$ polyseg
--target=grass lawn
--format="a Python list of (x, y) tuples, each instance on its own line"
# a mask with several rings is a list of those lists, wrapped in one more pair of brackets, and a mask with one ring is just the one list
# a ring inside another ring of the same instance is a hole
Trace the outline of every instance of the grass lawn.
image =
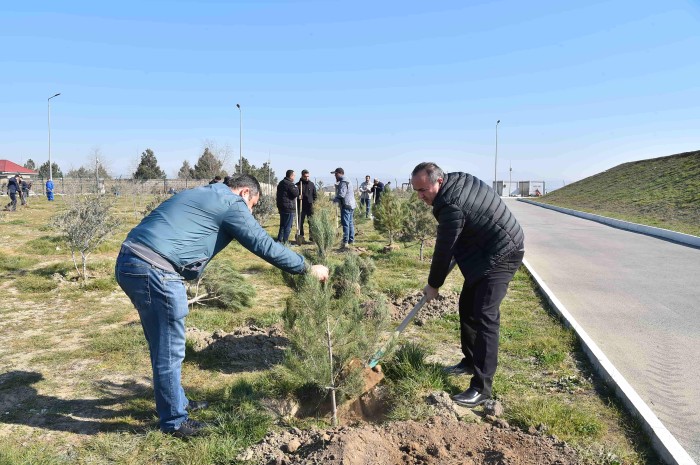
[[(0, 215), (0, 293), (0, 451), (0, 464), (223, 464), (234, 463), (239, 452), (278, 426), (259, 404), (261, 396), (289, 391), (275, 368), (261, 372), (238, 372), (219, 368), (227, 363), (200, 363), (189, 351), (183, 367), (183, 385), (191, 398), (211, 400), (213, 407), (194, 416), (214, 424), (211, 435), (183, 442), (158, 432), (150, 380), (148, 353), (136, 311), (113, 279), (112, 270), (121, 241), (141, 217), (140, 212), (150, 199), (123, 196), (114, 207), (123, 223), (88, 261), (89, 284), (81, 286), (67, 248), (48, 224), (51, 217), (66, 206), (62, 197), (51, 203), (34, 196), (28, 208)], [(587, 463), (657, 463), (638, 425), (622, 410), (609, 391), (596, 380), (572, 333), (559, 324), (536, 291), (532, 279), (520, 269), (502, 306), (501, 353), (494, 394), (505, 405), (505, 419), (525, 430), (533, 429), (553, 435), (577, 447)], [(458, 318), (455, 313), (420, 326), (410, 326), (403, 340), (410, 345), (385, 362), (394, 405), (391, 414), (393, 419), (423, 418), (426, 412), (420, 397), (434, 388), (454, 393), (466, 388), (462, 380), (442, 374), (441, 366), (459, 359)], [(278, 271), (234, 243), (216, 259), (233, 261), (257, 292), (253, 307), (236, 313), (212, 308), (194, 308), (187, 320), (188, 326), (203, 331), (230, 331), (249, 322), (263, 327), (279, 322), (286, 299), (293, 294)], [(396, 298), (423, 288), (430, 264), (418, 260), (418, 244), (402, 244), (400, 249), (384, 253), (385, 240), (373, 228), (371, 222), (358, 219), (356, 244), (375, 260), (376, 270), (368, 294), (381, 292)], [(459, 273), (453, 271), (443, 290), (461, 290)], [(293, 420), (293, 426), (326, 425), (326, 419)], [(277, 217), (270, 219), (267, 230), (276, 233)]]

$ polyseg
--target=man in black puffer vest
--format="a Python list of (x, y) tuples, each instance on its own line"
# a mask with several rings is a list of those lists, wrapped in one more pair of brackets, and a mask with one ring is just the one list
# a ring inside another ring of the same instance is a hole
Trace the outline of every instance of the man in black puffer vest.
[(417, 165), (413, 171), (411, 180), (414, 190), (425, 203), (433, 206), (433, 213), (438, 222), (436, 243), (429, 277), (424, 292), (429, 300), (436, 297), (447, 276), (450, 263), (454, 257), (465, 279), (459, 302), (461, 346), (464, 357), (459, 363), (445, 369), (450, 374), (473, 374), (469, 389), (452, 397), (457, 404), (472, 408), (491, 398), (493, 380), (497, 366), (500, 319), (500, 304), (515, 273), (521, 265), (524, 255), (524, 233), (517, 220), (494, 190), (485, 183), (472, 175), (460, 172), (445, 174), (436, 164), (427, 162)]
[(293, 223), (295, 208), (295, 202), (299, 194), (298, 187), (294, 184), (295, 174), (293, 170), (287, 170), (285, 177), (277, 186), (276, 199), (276, 203), (280, 217), (280, 225), (277, 238), (277, 241), (287, 245)]
[(310, 174), (308, 170), (304, 169), (301, 173), (301, 180), (296, 184), (300, 194), (299, 193), (300, 198), (298, 204), (300, 237), (302, 242), (306, 242), (304, 235), (304, 223), (307, 217), (309, 219), (309, 224), (310, 240), (312, 240), (311, 235), (310, 219), (313, 215), (313, 205), (317, 198), (317, 192), (315, 184), (310, 179)]

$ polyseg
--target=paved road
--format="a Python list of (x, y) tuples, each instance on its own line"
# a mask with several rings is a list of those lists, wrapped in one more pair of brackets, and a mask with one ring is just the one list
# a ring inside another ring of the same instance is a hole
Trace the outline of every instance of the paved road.
[(507, 204), (525, 230), (526, 258), (558, 298), (667, 428), (696, 462), (700, 463), (700, 250), (644, 235), (633, 233), (507, 198)]

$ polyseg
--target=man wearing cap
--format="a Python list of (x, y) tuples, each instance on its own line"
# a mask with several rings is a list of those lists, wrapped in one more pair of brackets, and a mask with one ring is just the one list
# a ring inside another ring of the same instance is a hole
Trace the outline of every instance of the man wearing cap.
[(330, 173), (335, 175), (336, 183), (336, 194), (333, 202), (339, 204), (341, 212), (341, 223), (343, 230), (343, 242), (341, 247), (344, 249), (350, 244), (354, 244), (354, 210), (356, 206), (353, 190), (349, 182), (345, 178), (343, 168), (339, 167)]

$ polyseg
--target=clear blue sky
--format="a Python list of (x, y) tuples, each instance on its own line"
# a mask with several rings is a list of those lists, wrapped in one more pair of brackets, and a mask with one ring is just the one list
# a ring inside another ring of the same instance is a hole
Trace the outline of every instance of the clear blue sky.
[(30, 1), (1, 3), (0, 12), (0, 157), (22, 163), (31, 157), (38, 165), (48, 159), (47, 98), (60, 91), (61, 95), (51, 101), (52, 158), (65, 172), (84, 164), (98, 148), (113, 174), (130, 176), (145, 148), (152, 148), (166, 174), (173, 177), (185, 159), (194, 164), (207, 140), (230, 149), (229, 172), (239, 153), (239, 113), (235, 104), (242, 104), (243, 155), (258, 166), (270, 157), (277, 173), (308, 168), (314, 177), (330, 179), (330, 170), (341, 165), (352, 179), (368, 174), (389, 180), (406, 178), (416, 163), (431, 159), (450, 171), (467, 171), (489, 182), (494, 175), (495, 127), (498, 118), (498, 178), (507, 180), (509, 163), (513, 168), (513, 179), (546, 180), (552, 189), (624, 162), (700, 149), (700, 1), (694, 0), (531, 2), (514, 1), (325, 1), (87, 1)]

